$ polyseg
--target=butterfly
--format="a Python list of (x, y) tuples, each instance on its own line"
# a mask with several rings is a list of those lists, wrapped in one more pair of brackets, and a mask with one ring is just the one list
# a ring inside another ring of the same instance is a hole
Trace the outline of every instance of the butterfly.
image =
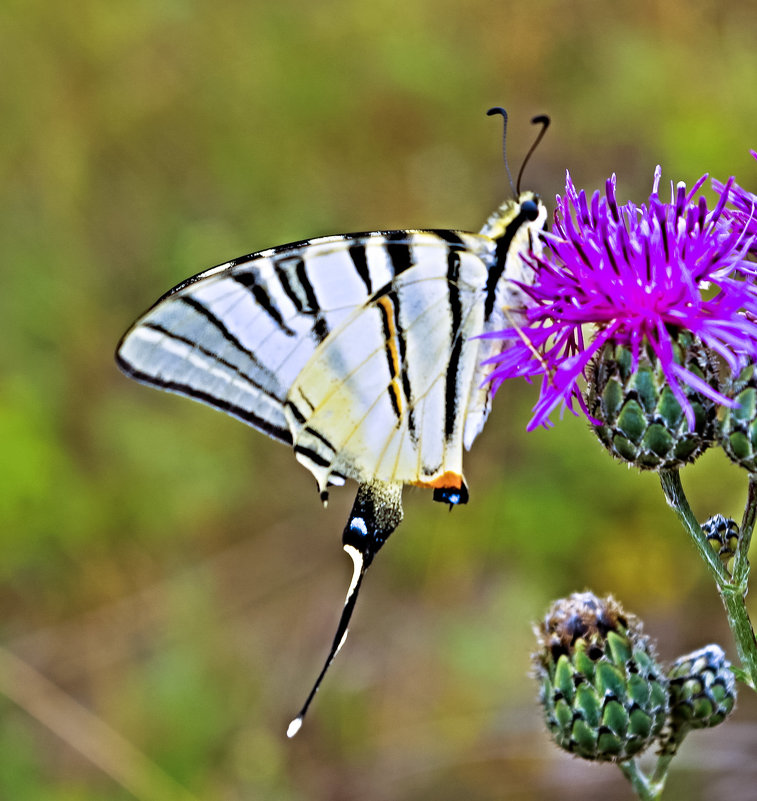
[[(145, 384), (190, 397), (226, 412), (293, 449), (295, 456), (313, 475), (324, 504), (330, 487), (352, 479), (358, 483), (357, 495), (343, 533), (343, 548), (353, 560), (353, 573), (333, 643), (322, 670), (298, 716), (289, 724), (288, 737), (296, 734), (328, 668), (344, 642), (363, 577), (379, 549), (402, 520), (401, 494), (405, 483), (433, 490), (433, 499), (454, 506), (468, 502), (462, 459), (483, 427), (491, 408), (490, 360), (501, 352), (501, 340), (480, 336), (509, 326), (526, 305), (522, 286), (531, 279), (521, 255), (540, 249), (540, 233), (546, 222), (546, 208), (535, 193), (513, 189), (513, 195), (492, 214), (478, 234), (443, 229), (374, 231), (314, 238), (249, 254), (206, 270), (171, 289), (134, 323), (117, 346), (117, 363), (125, 374)], [(532, 121), (543, 126), (523, 165), (546, 130), (550, 119), (538, 116)]]

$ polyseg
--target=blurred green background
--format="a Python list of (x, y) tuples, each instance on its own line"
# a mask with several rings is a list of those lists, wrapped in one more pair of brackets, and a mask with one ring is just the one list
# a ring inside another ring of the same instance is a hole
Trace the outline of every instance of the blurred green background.
[[(532, 140), (531, 115), (548, 112), (554, 125), (529, 166), (524, 184), (553, 199), (569, 168), (577, 184), (592, 190), (617, 170), (620, 198), (644, 199), (658, 162), (666, 179), (693, 181), (703, 172), (757, 186), (750, 148), (757, 147), (757, 7), (734, 0), (595, 2), (276, 0), (159, 0), (50, 2), (6, 0), (0, 13), (0, 169), (2, 272), (0, 362), (0, 799), (39, 801), (218, 799), (414, 801), (632, 798), (619, 770), (571, 760), (548, 743), (528, 677), (533, 624), (555, 597), (582, 589), (613, 593), (643, 619), (665, 659), (716, 640), (735, 656), (717, 594), (662, 498), (654, 475), (640, 475), (610, 461), (580, 420), (569, 415), (551, 431), (524, 432), (536, 389), (525, 384), (501, 390), (490, 423), (465, 462), (472, 502), (450, 514), (424, 491), (405, 491), (405, 520), (368, 575), (348, 640), (295, 741), (283, 736), (326, 655), (350, 573), (339, 540), (355, 487), (334, 491), (328, 511), (322, 511), (311, 478), (284, 447), (206, 407), (136, 385), (119, 374), (112, 358), (117, 339), (137, 315), (180, 279), (240, 254), (314, 235), (375, 228), (442, 227), (476, 230), (507, 191), (500, 156), (500, 123), (483, 115), (494, 104), (511, 111), (509, 150), (514, 169)], [(743, 693), (737, 713), (721, 730), (691, 735), (673, 768), (666, 799), (749, 799), (757, 779), (757, 704)], [(699, 517), (721, 512), (740, 519), (746, 477), (715, 450), (683, 474)]]

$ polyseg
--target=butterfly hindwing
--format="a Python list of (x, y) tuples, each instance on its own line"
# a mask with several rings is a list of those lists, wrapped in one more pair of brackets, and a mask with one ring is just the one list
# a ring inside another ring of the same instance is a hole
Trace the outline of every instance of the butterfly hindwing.
[(410, 232), (401, 246), (408, 248), (407, 267), (375, 292), (320, 344), (290, 389), (286, 410), (297, 456), (316, 476), (323, 490), (332, 471), (363, 482), (373, 479), (431, 487), (460, 486), (462, 478), (462, 429), (470, 385), (477, 362), (481, 341), (473, 338), (483, 324), (483, 287), (488, 272), (481, 258), (458, 235), (453, 243), (433, 232)]

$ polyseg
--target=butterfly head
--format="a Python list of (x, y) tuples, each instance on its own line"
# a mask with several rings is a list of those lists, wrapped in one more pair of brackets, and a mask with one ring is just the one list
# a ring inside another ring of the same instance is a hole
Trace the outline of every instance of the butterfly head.
[(506, 246), (510, 247), (519, 232), (536, 242), (539, 234), (544, 229), (547, 219), (547, 209), (537, 194), (531, 191), (524, 191), (515, 199), (505, 200), (490, 216), (481, 230), (481, 234), (495, 240), (507, 238)]

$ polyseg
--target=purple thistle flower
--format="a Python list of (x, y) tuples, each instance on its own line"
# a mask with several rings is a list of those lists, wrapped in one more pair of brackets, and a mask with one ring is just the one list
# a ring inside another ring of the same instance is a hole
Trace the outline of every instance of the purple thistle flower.
[(679, 332), (688, 331), (724, 360), (734, 373), (757, 354), (757, 289), (745, 273), (745, 257), (752, 238), (730, 224), (723, 214), (734, 180), (724, 186), (717, 206), (710, 212), (704, 197), (694, 197), (708, 176), (704, 175), (688, 193), (683, 183), (671, 188), (671, 203), (662, 202), (657, 192), (662, 169), (656, 168), (652, 192), (646, 205), (617, 204), (614, 176), (606, 182), (605, 197), (596, 191), (589, 202), (584, 191), (577, 192), (568, 173), (565, 198), (557, 197), (554, 232), (545, 235), (546, 249), (525, 258), (534, 271), (533, 284), (521, 286), (531, 302), (523, 323), (485, 336), (506, 339), (510, 346), (488, 361), (496, 366), (490, 377), (495, 391), (506, 380), (517, 376), (542, 378), (540, 395), (528, 428), (551, 425), (550, 413), (561, 404), (575, 413), (574, 400), (592, 420), (578, 386), (592, 358), (609, 342), (629, 347), (635, 371), (642, 347), (650, 347), (692, 430), (695, 415), (682, 387), (682, 383), (720, 404), (735, 404), (674, 359), (674, 339)]
[[(726, 192), (728, 186), (713, 178), (712, 183), (713, 190), (723, 197), (726, 193), (728, 205), (724, 209), (723, 216), (733, 229), (742, 231), (746, 236), (754, 239), (757, 235), (757, 196), (734, 183), (730, 184), (730, 191)], [(757, 242), (753, 241), (749, 251), (752, 256), (757, 256)], [(752, 150), (751, 155), (757, 160), (757, 151)]]

